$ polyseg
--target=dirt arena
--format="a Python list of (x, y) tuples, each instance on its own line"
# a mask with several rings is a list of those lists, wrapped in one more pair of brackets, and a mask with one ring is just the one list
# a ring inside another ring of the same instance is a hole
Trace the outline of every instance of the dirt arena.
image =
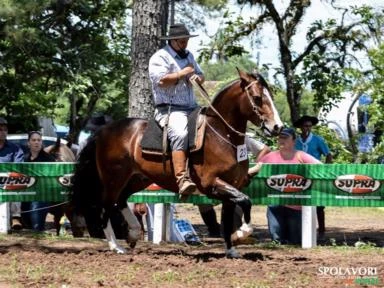
[(192, 287), (353, 287), (384, 287), (384, 210), (375, 208), (344, 208), (326, 207), (327, 240), (316, 248), (305, 250), (298, 247), (273, 245), (268, 237), (264, 206), (253, 206), (254, 238), (249, 243), (239, 245), (238, 250), (242, 255), (243, 259), (231, 260), (225, 258), (222, 239), (207, 238), (207, 232), (195, 206), (184, 204), (177, 206), (176, 217), (189, 219), (194, 226), (203, 243), (199, 246), (188, 246), (184, 244), (165, 243), (158, 245), (142, 241), (126, 255), (116, 255), (108, 250), (105, 241), (87, 238), (75, 239), (71, 236), (57, 237), (48, 233), (42, 236), (26, 231), (0, 236), (0, 287)]

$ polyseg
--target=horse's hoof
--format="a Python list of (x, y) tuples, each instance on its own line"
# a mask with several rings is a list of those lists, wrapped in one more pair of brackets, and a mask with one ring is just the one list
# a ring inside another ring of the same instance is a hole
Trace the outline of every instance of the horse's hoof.
[(129, 243), (136, 242), (141, 238), (142, 233), (141, 229), (139, 230), (135, 230), (137, 229), (133, 230), (133, 229), (129, 231), (128, 236), (128, 241)]
[(241, 256), (234, 247), (230, 247), (232, 248), (226, 250), (226, 257), (229, 259), (237, 259), (241, 258)]
[(123, 249), (125, 248), (118, 246), (114, 246), (116, 247), (110, 247), (110, 250), (116, 252), (118, 254), (123, 254), (127, 253), (126, 249)]
[(116, 247), (115, 252), (118, 254), (126, 254), (127, 251), (123, 248), (121, 247), (117, 248)]
[(130, 241), (129, 246), (131, 249), (135, 248), (135, 247), (137, 243), (138, 242), (131, 242)]

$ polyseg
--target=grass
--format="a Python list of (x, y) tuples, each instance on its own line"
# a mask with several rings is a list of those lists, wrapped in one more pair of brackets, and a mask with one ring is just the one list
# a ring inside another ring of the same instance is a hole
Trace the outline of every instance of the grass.
[(165, 284), (170, 285), (174, 284), (179, 283), (181, 282), (182, 278), (180, 273), (171, 269), (170, 269), (166, 271), (161, 271), (153, 273), (152, 278), (155, 284), (160, 285), (161, 283), (161, 285)]

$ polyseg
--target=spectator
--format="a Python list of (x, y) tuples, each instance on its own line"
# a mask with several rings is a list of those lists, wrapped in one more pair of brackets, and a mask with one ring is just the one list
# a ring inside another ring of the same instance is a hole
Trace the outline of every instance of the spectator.
[[(212, 204), (202, 204), (198, 205), (200, 214), (204, 222), (208, 229), (209, 237), (220, 237), (221, 231), (220, 224), (218, 223), (216, 213)], [(258, 162), (265, 155), (270, 152), (270, 148), (266, 145), (259, 141), (252, 138), (248, 136), (245, 136), (245, 143), (247, 147), (248, 153), (252, 153), (255, 158), (255, 161)], [(239, 228), (242, 224), (242, 209), (237, 206), (235, 210), (234, 219), (234, 227)], [(256, 175), (260, 168), (260, 164), (257, 164), (249, 169), (248, 172), (249, 179)]]
[[(294, 123), (294, 126), (301, 129), (301, 134), (297, 137), (295, 147), (297, 150), (301, 150), (309, 154), (314, 157), (319, 161), (323, 155), (325, 158), (325, 163), (332, 163), (332, 155), (329, 150), (328, 146), (323, 138), (315, 134), (311, 131), (313, 126), (315, 126), (319, 122), (317, 118), (312, 116), (304, 115)], [(325, 236), (325, 219), (324, 206), (318, 206), (316, 210), (317, 210), (318, 229), (318, 239), (323, 240)]]
[(204, 78), (202, 70), (195, 60), (191, 52), (186, 49), (190, 38), (198, 35), (191, 35), (184, 24), (175, 24), (170, 26), (169, 34), (161, 39), (168, 40), (168, 44), (164, 47), (156, 52), (150, 59), (149, 64), (149, 74), (152, 85), (152, 93), (154, 97), (155, 111), (155, 119), (161, 127), (167, 130), (172, 156), (171, 160), (174, 168), (174, 172), (179, 188), (180, 199), (184, 199), (189, 195), (196, 191), (196, 186), (190, 178), (187, 167), (188, 149), (188, 133), (187, 129), (188, 115), (198, 106), (196, 100), (192, 86), (189, 80), (192, 77), (200, 84), (204, 82)]
[[(25, 156), (25, 162), (55, 162), (55, 159), (49, 154), (44, 151), (43, 147), (42, 136), (41, 132), (37, 131), (32, 131), (28, 133), (28, 144), (29, 152)], [(38, 232), (41, 232), (45, 230), (45, 223), (46, 217), (49, 211), (49, 207), (56, 203), (49, 202), (33, 201), (27, 204), (24, 209), (31, 211), (24, 216), (29, 216), (32, 229)]]
[[(268, 206), (267, 211), (267, 216), (269, 232), (271, 236), (272, 240), (284, 244), (301, 244), (301, 206), (293, 205), (279, 205), (277, 206)], [(269, 153), (261, 158), (260, 162), (264, 163), (285, 164), (313, 163), (322, 163), (310, 155), (302, 151), (296, 151), (295, 146), (296, 134), (294, 128), (285, 128), (279, 133), (277, 145), (278, 145), (278, 150)]]
[[(22, 149), (18, 145), (11, 143), (7, 141), (8, 131), (8, 123), (6, 119), (0, 117), (0, 163), (11, 162), (23, 162), (24, 158), (24, 154)], [(1, 205), (10, 205), (11, 223), (11, 228), (15, 230), (22, 230), (21, 215), (21, 202), (11, 202), (10, 204), (6, 203), (0, 204)]]

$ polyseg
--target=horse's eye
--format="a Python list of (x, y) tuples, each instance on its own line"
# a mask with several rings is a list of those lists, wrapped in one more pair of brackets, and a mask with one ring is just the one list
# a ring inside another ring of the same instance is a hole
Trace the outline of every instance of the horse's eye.
[(258, 96), (254, 96), (253, 98), (255, 103), (257, 106), (261, 106), (262, 104), (262, 97)]

